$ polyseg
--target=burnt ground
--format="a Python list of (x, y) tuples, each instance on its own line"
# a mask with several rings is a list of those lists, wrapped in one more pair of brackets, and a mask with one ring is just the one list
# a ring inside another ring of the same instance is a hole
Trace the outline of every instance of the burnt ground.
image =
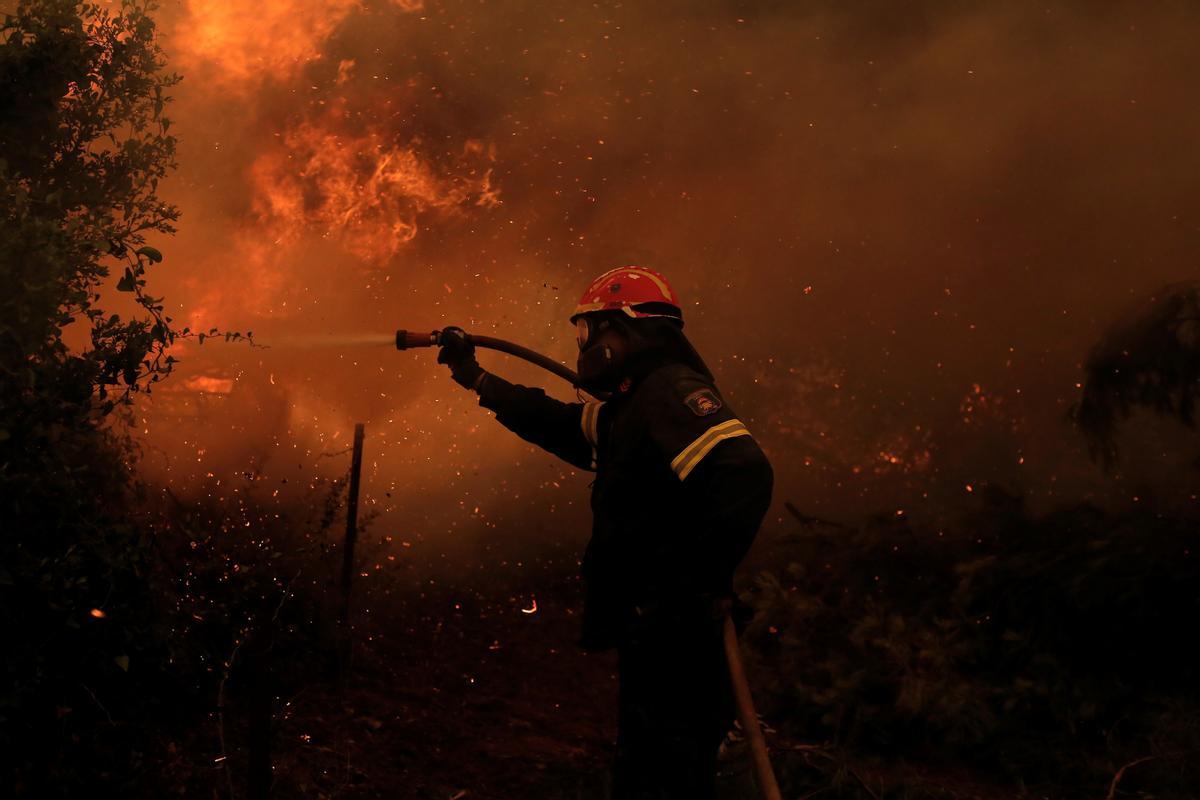
[(378, 797), (435, 799), (603, 798), (606, 767), (615, 730), (615, 654), (588, 655), (575, 646), (577, 619), (572, 605), (560, 601), (575, 594), (570, 584), (540, 594), (536, 613), (521, 613), (533, 603), (499, 589), (485, 595), (447, 585), (431, 585), (398, 603), (398, 613), (362, 623), (346, 680), (307, 689), (291, 701), (277, 735), (282, 750), (293, 749), (293, 759), (281, 752), (277, 769), (280, 795), (368, 798)]
[[(607, 796), (607, 775), (616, 729), (616, 654), (586, 654), (576, 646), (581, 592), (573, 566), (558, 562), (518, 581), (506, 566), (464, 572), (470, 579), (398, 581), (382, 589), (377, 582), (359, 613), (353, 654), (343, 679), (313, 680), (277, 702), (273, 760), (275, 773), (274, 798), (410, 798), (422, 800), (601, 800)], [(865, 798), (992, 798), (1006, 795), (984, 789), (965, 775), (898, 764), (850, 764), (821, 745), (786, 741), (772, 734), (772, 756), (786, 797)], [(722, 763), (721, 800), (758, 798), (744, 746)], [(227, 764), (231, 793), (243, 797), (241, 776), (245, 767), (245, 727), (231, 721)], [(537, 612), (528, 614), (531, 585), (538, 600)]]
[[(309, 680), (294, 692), (279, 692), (273, 745), (274, 797), (409, 798), (424, 800), (512, 800), (516, 798), (595, 800), (605, 799), (616, 728), (616, 653), (586, 654), (576, 645), (582, 594), (573, 559), (556, 562), (463, 567), (457, 576), (432, 579), (414, 577), (435, 570), (430, 566), (407, 570), (407, 576), (365, 580), (366, 596), (356, 617), (355, 643), (344, 677)], [(245, 720), (233, 706), (227, 724), (227, 777), (217, 791), (242, 796), (248, 746)], [(748, 760), (736, 763), (726, 784), (744, 783)], [(729, 797), (749, 796), (735, 790)]]

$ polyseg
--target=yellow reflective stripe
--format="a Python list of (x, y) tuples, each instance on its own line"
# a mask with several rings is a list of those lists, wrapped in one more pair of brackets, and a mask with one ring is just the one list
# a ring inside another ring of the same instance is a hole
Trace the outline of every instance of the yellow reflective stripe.
[(746, 429), (739, 419), (733, 419), (713, 425), (679, 452), (671, 462), (672, 469), (677, 471), (694, 455), (702, 448), (709, 438), (729, 430), (741, 428)]
[(588, 419), (590, 412), (590, 403), (583, 403), (581, 410), (581, 414), (580, 425), (582, 434), (590, 443), (591, 441), (588, 434), (589, 430)]
[(685, 479), (690, 473), (718, 443), (727, 439), (751, 434), (740, 420), (734, 419), (713, 426), (706, 431), (679, 453), (671, 462), (671, 466), (681, 481)]
[(591, 417), (591, 440), (594, 446), (598, 448), (599, 440), (599, 418), (603, 403), (595, 403), (595, 410)]
[(581, 417), (581, 429), (585, 438), (594, 448), (598, 446), (598, 419), (601, 402), (586, 402), (583, 407)]
[(597, 466), (598, 430), (598, 421), (600, 409), (602, 402), (588, 402), (583, 405), (581, 412), (581, 427), (582, 433), (591, 446), (591, 453), (590, 466), (594, 470)]

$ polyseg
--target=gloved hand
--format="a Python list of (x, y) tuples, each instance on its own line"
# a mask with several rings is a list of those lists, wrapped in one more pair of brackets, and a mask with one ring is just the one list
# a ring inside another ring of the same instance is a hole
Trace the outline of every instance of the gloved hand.
[(448, 326), (441, 331), (438, 363), (446, 364), (450, 369), (452, 378), (466, 389), (476, 389), (479, 381), (484, 372), (475, 359), (475, 347), (468, 339), (464, 330), (456, 326)]

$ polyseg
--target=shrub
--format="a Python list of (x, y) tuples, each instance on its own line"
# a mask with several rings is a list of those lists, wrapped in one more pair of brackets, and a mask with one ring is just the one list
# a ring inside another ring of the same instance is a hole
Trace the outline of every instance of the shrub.
[(788, 566), (761, 574), (745, 598), (757, 611), (746, 637), (763, 677), (767, 712), (794, 735), (868, 753), (931, 757), (974, 764), (1008, 781), (1106, 785), (1123, 758), (1181, 752), (1200, 743), (1196, 721), (1200, 665), (1188, 654), (1200, 595), (1194, 520), (1168, 519), (1147, 510), (1111, 515), (1084, 505), (1033, 519), (1016, 498), (991, 490), (982, 509), (955, 531), (914, 531), (904, 517), (880, 517), (858, 529), (805, 523), (781, 545)]

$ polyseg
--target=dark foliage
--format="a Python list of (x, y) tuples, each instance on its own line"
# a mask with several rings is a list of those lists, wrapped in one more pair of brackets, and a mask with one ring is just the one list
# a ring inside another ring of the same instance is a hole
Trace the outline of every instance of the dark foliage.
[[(157, 197), (158, 182), (173, 166), (175, 144), (163, 113), (174, 78), (164, 73), (148, 3), (126, 2), (116, 15), (101, 6), (42, 0), (22, 3), (0, 30), (0, 279), (0, 546), (0, 785), (21, 797), (261, 794), (267, 748), (298, 693), (311, 689), (311, 714), (275, 763), (291, 764), (296, 794), (369, 781), (336, 751), (298, 745), (341, 705), (330, 676), (338, 664), (335, 528), (344, 482), (317, 488), (302, 502), (268, 500), (255, 480), (217, 492), (211, 503), (191, 505), (144, 496), (133, 478), (134, 454), (118, 423), (124, 404), (171, 372), (168, 348), (179, 336), (159, 299), (146, 293), (148, 269), (163, 258), (145, 237), (170, 233), (178, 212)], [(1194, 520), (1163, 519), (1149, 511), (1110, 516), (1085, 506), (1034, 519), (1012, 498), (993, 493), (986, 508), (957, 532), (912, 531), (905, 519), (891, 516), (854, 531), (807, 519), (780, 555), (788, 567), (762, 575), (748, 598), (758, 612), (747, 634), (765, 690), (765, 710), (793, 739), (822, 740), (824, 753), (877, 754), (969, 766), (1001, 784), (1070, 787), (1042, 794), (1099, 796), (1119, 767), (1150, 755), (1157, 761), (1130, 779), (1170, 797), (1197, 783), (1197, 666), (1190, 650), (1199, 592)], [(361, 694), (360, 710), (342, 708), (344, 727), (384, 730), (383, 708), (411, 765), (447, 762), (423, 740), (456, 725), (452, 758), (463, 758), (463, 709), (475, 709), (481, 737), (507, 738), (509, 706), (497, 704), (474, 683), (487, 658), (504, 658), (488, 681), (509, 688), (523, 665), (540, 658), (536, 680), (577, 680), (547, 659), (521, 613), (481, 612), (467, 624), (455, 588), (424, 602), (393, 652), (407, 665), (404, 703), (425, 711), (419, 719), (397, 704), (391, 665), (375, 664), (378, 692)], [(1197, 370), (1197, 286), (1170, 287), (1145, 316), (1112, 332), (1093, 354), (1078, 420), (1109, 456), (1115, 423), (1139, 404), (1191, 423)], [(135, 302), (140, 318), (124, 320), (99, 306), (109, 280)], [(344, 774), (298, 767), (314, 750), (345, 764)], [(580, 687), (567, 685), (551, 711), (557, 721)], [(458, 704), (437, 705), (438, 680), (453, 688)], [(403, 793), (396, 777), (377, 794)], [(499, 620), (518, 633), (511, 648)]]
[[(171, 121), (163, 116), (168, 90), (179, 79), (165, 73), (147, 3), (127, 3), (118, 15), (101, 7), (48, 0), (24, 3), (4, 22), (0, 61), (0, 138), (5, 143), (0, 169), (5, 214), (0, 222), (0, 265), (9, 291), (0, 302), (0, 368), (5, 373), (3, 435), (40, 442), (48, 427), (112, 411), (111, 388), (124, 398), (163, 377), (171, 368), (165, 352), (174, 335), (159, 299), (145, 294), (147, 266), (163, 259), (160, 251), (145, 244), (147, 233), (171, 234), (179, 211), (157, 197), (158, 183), (174, 165), (175, 139), (167, 133)], [(114, 267), (122, 271), (115, 288), (131, 294), (147, 317), (127, 320), (100, 307), (101, 289)], [(89, 339), (90, 347), (72, 350), (64, 337), (73, 326)]]
[[(48, 0), (25, 0), (0, 28), (0, 249), (0, 458), (0, 620), (4, 621), (0, 693), (0, 785), (40, 797), (139, 787), (156, 738), (145, 722), (175, 713), (170, 664), (171, 610), (151, 532), (133, 520), (129, 510), (139, 502), (132, 474), (133, 449), (122, 432), (123, 411), (134, 396), (170, 374), (173, 360), (165, 351), (179, 335), (163, 312), (162, 299), (147, 294), (147, 271), (163, 256), (145, 237), (170, 234), (179, 212), (158, 197), (158, 183), (174, 166), (175, 141), (163, 112), (177, 78), (165, 72), (149, 2), (124, 2), (116, 13), (101, 5)], [(128, 295), (137, 313), (129, 320), (100, 306), (105, 288)]]
[(1011, 786), (1057, 786), (1055, 796), (1099, 796), (1121, 764), (1149, 754), (1162, 757), (1163, 792), (1200, 779), (1194, 767), (1177, 774), (1200, 743), (1200, 668), (1190, 654), (1193, 622), (1200, 609), (1200, 566), (1196, 559), (1195, 520), (1165, 519), (1149, 511), (1110, 516), (1086, 505), (1032, 518), (1017, 499), (993, 490), (980, 512), (959, 531), (913, 531), (904, 517), (882, 517), (860, 530), (807, 524), (782, 547), (789, 566), (762, 574), (746, 598), (758, 611), (747, 635), (767, 683), (768, 713), (794, 736), (853, 752), (970, 766)]
[[(25, 2), (4, 21), (0, 51), (0, 192), (0, 275), (6, 288), (0, 300), (0, 495), (4, 532), (0, 540), (0, 617), (6, 621), (0, 712), (0, 747), (6, 753), (4, 783), (47, 796), (98, 778), (121, 787), (140, 771), (145, 753), (137, 729), (120, 726), (119, 719), (149, 715), (156, 700), (137, 691), (132, 679), (163, 658), (163, 643), (150, 577), (153, 559), (146, 536), (123, 515), (131, 496), (127, 446), (108, 424), (117, 400), (157, 380), (170, 369), (163, 352), (172, 337), (159, 300), (144, 293), (146, 266), (162, 256), (144, 243), (147, 233), (170, 233), (178, 212), (156, 197), (157, 182), (172, 165), (175, 144), (161, 112), (175, 78), (165, 75), (145, 5), (127, 5), (120, 13), (62, 2)], [(129, 292), (147, 318), (126, 321), (99, 308), (100, 287), (116, 264), (124, 271), (118, 289)], [(72, 330), (89, 345), (73, 349), (66, 342)]]
[(265, 796), (262, 791), (246, 790), (255, 777), (265, 774), (250, 764), (256, 757), (270, 759), (277, 725), (286, 716), (288, 701), (304, 688), (336, 678), (345, 650), (336, 622), (340, 599), (336, 581), (346, 480), (315, 484), (300, 500), (271, 497), (251, 474), (239, 485), (220, 488), (209, 501), (185, 504), (171, 498), (144, 513), (145, 525), (154, 533), (163, 599), (171, 603), (161, 614), (171, 624), (163, 639), (167, 646), (166, 680), (143, 687), (171, 698), (174, 713), (149, 719), (158, 727), (157, 765), (142, 781), (170, 794), (182, 789), (207, 795)]
[(1163, 287), (1139, 312), (1109, 329), (1089, 355), (1084, 368), (1086, 377), (1081, 399), (1072, 411), (1073, 417), (1088, 438), (1093, 455), (1108, 468), (1118, 456), (1114, 437), (1117, 425), (1137, 407), (1144, 407), (1162, 415), (1172, 417), (1188, 427), (1194, 427), (1196, 398), (1200, 388), (1200, 283), (1184, 282)]

